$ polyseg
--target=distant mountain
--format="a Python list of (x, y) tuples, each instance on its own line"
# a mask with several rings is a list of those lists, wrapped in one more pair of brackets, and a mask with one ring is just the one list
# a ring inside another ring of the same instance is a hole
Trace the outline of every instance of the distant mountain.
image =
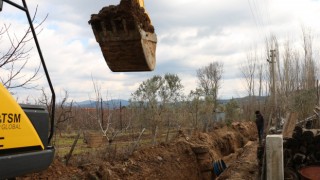
[[(120, 102), (121, 104), (121, 106), (127, 106), (129, 105), (129, 101), (120, 99), (111, 99), (113, 100), (103, 101), (102, 104), (104, 108), (112, 109), (116, 109), (120, 107)], [(96, 106), (97, 101), (85, 100), (87, 101), (75, 102), (74, 101), (74, 105), (78, 107), (89, 108), (95, 108)]]
[(231, 100), (229, 99), (218, 99), (217, 102), (218, 100), (218, 104), (226, 104)]
[[(115, 109), (119, 108), (120, 107), (120, 103), (121, 101), (121, 106), (127, 106), (129, 105), (129, 101), (128, 100), (118, 99), (111, 99), (113, 100), (103, 101), (103, 103), (102, 103), (104, 108)], [(74, 101), (74, 105), (78, 107), (91, 108), (95, 108), (96, 106), (96, 102), (98, 101), (85, 100), (87, 101), (75, 102)], [(247, 95), (246, 97), (238, 98), (232, 98), (235, 100), (239, 103), (241, 103), (245, 102), (249, 100), (249, 98)], [(232, 99), (219, 99), (218, 102), (220, 104), (226, 104)], [(265, 101), (267, 97), (265, 96), (260, 97), (256, 96), (255, 99), (261, 101)]]
[[(232, 98), (239, 103), (248, 102), (250, 100), (249, 96), (244, 96), (246, 97), (236, 98)], [(256, 96), (254, 97), (256, 101), (266, 101), (268, 97), (266, 96)], [(218, 103), (221, 104), (226, 104), (232, 99), (222, 99), (218, 100)], [(252, 96), (251, 98), (253, 98)]]

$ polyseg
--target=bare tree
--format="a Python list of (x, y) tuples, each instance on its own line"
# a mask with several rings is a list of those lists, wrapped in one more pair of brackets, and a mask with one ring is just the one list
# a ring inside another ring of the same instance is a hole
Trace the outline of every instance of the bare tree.
[(193, 91), (193, 90), (189, 93), (187, 102), (186, 103), (187, 111), (191, 116), (192, 117), (188, 119), (191, 119), (192, 127), (195, 127), (193, 128), (198, 129), (199, 123), (199, 113), (201, 105), (201, 101), (202, 93), (201, 89), (197, 88), (197, 89)]
[(313, 37), (312, 33), (310, 29), (302, 28), (304, 55), (304, 71), (303, 76), (304, 88), (306, 89), (310, 89), (314, 88), (316, 81), (316, 72), (315, 63), (313, 57)]
[[(37, 85), (31, 85), (34, 81), (38, 79), (37, 75), (40, 69), (40, 64), (36, 67), (31, 75), (27, 75), (22, 72), (26, 67), (29, 62), (30, 56), (29, 52), (33, 49), (27, 47), (27, 44), (33, 39), (30, 28), (27, 29), (24, 34), (20, 37), (13, 33), (11, 33), (12, 30), (10, 25), (5, 24), (0, 30), (0, 36), (1, 42), (6, 42), (7, 50), (3, 52), (0, 51), (0, 69), (2, 72), (0, 78), (1, 83), (8, 89), (19, 88), (19, 87), (28, 88), (33, 88)], [(40, 34), (41, 30), (39, 29), (44, 22), (46, 20), (47, 16), (35, 27), (36, 31), (38, 29)], [(34, 22), (37, 12), (37, 7), (32, 20)]]
[[(280, 48), (277, 39), (273, 36), (266, 42), (267, 51), (266, 53), (268, 58), (272, 57), (269, 61), (271, 65), (276, 65), (275, 83), (273, 83), (271, 66), (270, 67), (270, 74), (269, 89), (273, 90), (271, 94), (274, 98), (276, 93), (277, 98), (272, 101), (273, 106), (272, 114), (277, 117), (290, 109), (298, 112), (301, 118), (312, 111), (314, 104), (311, 100), (316, 95), (315, 90), (317, 67), (315, 61), (313, 42), (314, 40), (311, 30), (303, 27), (302, 30), (302, 54), (300, 49), (296, 48), (287, 40), (284, 45), (282, 56), (280, 56)], [(272, 60), (276, 59), (276, 62), (271, 62)], [(276, 85), (276, 89), (272, 87)]]
[(240, 69), (241, 69), (242, 76), (243, 76), (246, 83), (246, 87), (248, 96), (251, 97), (255, 95), (255, 77), (258, 64), (257, 65), (258, 61), (257, 53), (255, 50), (252, 54), (252, 52), (247, 54), (247, 60), (244, 65), (243, 63), (242, 65)]
[[(93, 80), (93, 78), (92, 77), (93, 88), (94, 86), (95, 98), (95, 115), (90, 115), (91, 118), (95, 119), (98, 123), (100, 129), (104, 136), (106, 137), (110, 144), (116, 137), (120, 132), (118, 129), (118, 131), (113, 128), (112, 127), (112, 118), (113, 114), (111, 110), (106, 111), (104, 104), (104, 103), (101, 92), (101, 88), (98, 83)], [(107, 112), (108, 112), (108, 114), (104, 114)]]
[(208, 131), (207, 130), (209, 123), (208, 121), (214, 117), (214, 115), (215, 111), (218, 106), (217, 97), (218, 99), (218, 92), (221, 86), (221, 81), (223, 70), (223, 64), (218, 62), (213, 62), (208, 65), (197, 70), (197, 75), (199, 86), (199, 88), (203, 90), (202, 91), (204, 94), (207, 109), (206, 111), (208, 114), (204, 116), (204, 131)]
[(218, 62), (213, 62), (206, 66), (201, 68), (197, 70), (197, 76), (199, 84), (199, 86), (203, 91), (206, 98), (210, 98), (213, 102), (216, 107), (217, 103), (218, 92), (221, 87), (221, 81), (223, 70), (223, 64)]
[[(58, 130), (59, 130), (61, 137), (61, 131), (66, 129), (67, 127), (71, 127), (72, 122), (75, 116), (74, 112), (73, 101), (69, 102), (69, 95), (67, 91), (65, 89), (61, 102), (60, 102), (57, 104), (55, 104), (56, 108), (55, 115), (55, 122), (54, 126), (56, 130)], [(38, 100), (38, 104), (45, 106), (46, 106), (47, 109), (49, 113), (49, 118), (51, 118), (52, 101), (51, 100), (45, 92), (43, 88), (42, 90), (42, 95)], [(57, 131), (56, 132), (55, 135), (57, 135)]]
[(246, 119), (251, 120), (252, 118), (252, 116), (256, 106), (255, 97), (255, 85), (258, 63), (258, 59), (257, 50), (252, 51), (247, 54), (247, 59), (244, 65), (243, 63), (240, 69), (241, 69), (242, 77), (243, 75), (246, 86), (248, 98), (248, 100), (244, 105), (243, 103), (244, 109), (244, 114)]

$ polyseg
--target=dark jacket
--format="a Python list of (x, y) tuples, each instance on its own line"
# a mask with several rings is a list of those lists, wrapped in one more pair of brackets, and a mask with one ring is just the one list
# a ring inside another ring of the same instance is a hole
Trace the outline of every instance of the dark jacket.
[(258, 127), (262, 127), (264, 124), (264, 119), (262, 115), (260, 114), (256, 114), (256, 124)]

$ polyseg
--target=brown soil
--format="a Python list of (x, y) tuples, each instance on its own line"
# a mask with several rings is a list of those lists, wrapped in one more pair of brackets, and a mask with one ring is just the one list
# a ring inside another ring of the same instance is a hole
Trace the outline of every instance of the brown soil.
[(257, 142), (249, 141), (244, 147), (239, 149), (234, 153), (228, 156), (223, 158), (226, 163), (230, 166), (219, 176), (218, 180), (234, 179), (238, 179), (253, 180), (259, 179), (258, 168), (258, 164), (256, 154), (257, 146), (258, 146)]
[[(125, 20), (125, 25), (126, 23), (127, 30), (134, 30), (136, 26), (137, 25), (145, 31), (147, 32), (154, 33), (154, 28), (151, 24), (151, 21), (149, 17), (146, 13), (144, 8), (141, 8), (139, 4), (134, 0), (121, 0), (120, 4), (116, 6), (112, 5), (105, 7), (102, 8), (98, 14), (93, 14), (90, 19), (89, 23), (94, 25), (95, 24), (100, 23), (100, 21), (104, 21), (105, 25), (105, 26), (108, 30), (112, 31), (112, 26), (111, 22), (116, 23), (116, 27), (123, 26), (123, 20)], [(96, 26), (94, 27), (98, 27), (100, 26)]]
[(42, 172), (19, 178), (17, 179), (133, 179), (211, 179), (212, 172), (203, 170), (212, 168), (212, 162), (221, 159), (225, 161), (228, 167), (220, 176), (219, 179), (257, 179), (258, 167), (256, 157), (256, 150), (257, 144), (256, 140), (257, 134), (254, 123), (250, 122), (243, 122), (239, 123), (233, 123), (230, 128), (225, 126), (216, 129), (208, 133), (195, 132), (188, 137), (182, 130), (176, 135), (170, 143), (162, 143), (156, 146), (142, 148), (136, 151), (130, 157), (119, 159), (114, 158), (111, 162), (107, 160), (104, 153), (95, 154), (91, 153), (73, 156), (72, 161), (69, 166), (65, 166), (63, 162), (63, 158), (57, 158), (49, 169)]

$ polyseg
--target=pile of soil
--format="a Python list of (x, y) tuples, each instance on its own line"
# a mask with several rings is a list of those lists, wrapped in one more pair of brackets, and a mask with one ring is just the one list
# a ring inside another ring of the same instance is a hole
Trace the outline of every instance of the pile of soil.
[(235, 179), (240, 179), (253, 180), (260, 179), (259, 174), (259, 168), (256, 153), (258, 145), (258, 143), (257, 142), (249, 141), (243, 148), (239, 148), (236, 152), (231, 154), (228, 156), (223, 158), (223, 160), (230, 166), (216, 179), (220, 180)]
[(121, 0), (120, 4), (116, 6), (112, 5), (105, 7), (102, 8), (98, 14), (92, 14), (88, 24), (92, 24), (95, 28), (101, 28), (99, 24), (102, 20), (103, 21), (107, 30), (112, 31), (112, 27), (113, 28), (111, 23), (115, 23), (115, 27), (119, 27), (123, 26), (123, 20), (125, 20), (125, 23), (127, 30), (135, 30), (137, 25), (142, 29), (147, 32), (154, 33), (154, 27), (151, 23), (151, 21), (144, 8), (140, 7), (136, 0)]
[(22, 179), (40, 179), (44, 178), (55, 179), (75, 179), (79, 178), (94, 179), (184, 179), (211, 179), (211, 171), (205, 174), (202, 166), (205, 161), (199, 162), (199, 158), (195, 149), (205, 149), (209, 155), (207, 159), (209, 168), (212, 162), (221, 159), (225, 161), (228, 167), (221, 176), (221, 179), (233, 179), (233, 175), (247, 179), (254, 179), (258, 176), (253, 172), (258, 172), (256, 158), (257, 134), (255, 124), (251, 122), (240, 122), (234, 123), (229, 127), (225, 126), (214, 130), (208, 133), (198, 132), (193, 132), (190, 136), (181, 131), (176, 135), (170, 143), (162, 143), (156, 146), (142, 148), (136, 151), (130, 156), (124, 159), (116, 159), (112, 161), (106, 160), (105, 153), (97, 154), (84, 154), (72, 157), (72, 161), (69, 166), (65, 166), (62, 162), (63, 159), (56, 159), (49, 169), (42, 172), (22, 177)]

